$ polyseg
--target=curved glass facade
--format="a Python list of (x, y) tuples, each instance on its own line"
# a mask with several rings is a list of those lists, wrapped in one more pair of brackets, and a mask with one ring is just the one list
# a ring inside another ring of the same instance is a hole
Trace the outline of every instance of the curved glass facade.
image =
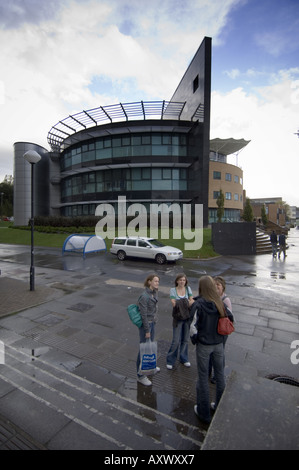
[(67, 170), (88, 164), (101, 164), (102, 161), (108, 159), (115, 159), (137, 157), (164, 156), (173, 156), (182, 157), (187, 156), (187, 136), (183, 134), (169, 133), (153, 133), (122, 134), (113, 136), (101, 137), (88, 142), (84, 142), (69, 149), (64, 152), (61, 158), (61, 171)]
[[(114, 135), (104, 136), (82, 141), (68, 148), (60, 156), (61, 178), (61, 211), (64, 216), (94, 215), (96, 205), (104, 201), (116, 201), (119, 195), (124, 195), (129, 200), (149, 201), (163, 199), (171, 202), (190, 199), (188, 188), (189, 167), (192, 163), (194, 157), (188, 158), (188, 152), (190, 152), (189, 140), (187, 132), (171, 132), (167, 130), (160, 132), (153, 132), (149, 126), (148, 131), (134, 133), (132, 127), (130, 133), (124, 133), (122, 128), (113, 127)], [(90, 137), (86, 132), (86, 138)], [(140, 123), (136, 124), (140, 127)]]
[(172, 191), (177, 190), (187, 191), (187, 169), (183, 168), (169, 168), (157, 167), (153, 168), (145, 167), (140, 168), (130, 168), (105, 170), (88, 172), (83, 174), (71, 176), (63, 180), (61, 188), (61, 198), (63, 203), (75, 200), (78, 195), (82, 200), (97, 199), (102, 198), (102, 193), (115, 191), (115, 192), (164, 190), (168, 190)]

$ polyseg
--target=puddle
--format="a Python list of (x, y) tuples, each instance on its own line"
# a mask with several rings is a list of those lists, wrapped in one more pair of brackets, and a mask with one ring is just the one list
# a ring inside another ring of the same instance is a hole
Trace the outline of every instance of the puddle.
[(24, 348), (22, 348), (23, 352), (28, 356), (27, 359), (30, 363), (31, 360), (31, 362), (35, 360), (35, 358), (38, 358), (47, 353), (50, 349), (49, 347), (45, 346), (41, 346), (35, 347), (33, 346), (32, 348), (28, 347)]
[(286, 280), (286, 276), (285, 273), (274, 272), (270, 272), (270, 277), (273, 279), (282, 279)]

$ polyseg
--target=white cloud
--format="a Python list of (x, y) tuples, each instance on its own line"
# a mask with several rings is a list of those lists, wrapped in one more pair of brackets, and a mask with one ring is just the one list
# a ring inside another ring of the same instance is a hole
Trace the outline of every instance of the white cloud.
[(259, 89), (260, 99), (255, 95), (246, 93), (242, 88), (235, 89), (228, 93), (224, 94), (217, 92), (212, 93), (211, 134), (211, 138), (217, 137), (224, 138), (244, 138), (252, 141), (239, 153), (239, 163), (242, 167), (244, 172), (244, 187), (247, 191), (248, 197), (272, 197), (280, 196), (289, 203), (299, 205), (299, 200), (297, 176), (299, 143), (295, 135), (298, 124), (298, 106), (291, 97), (293, 92), (292, 85), (293, 81), (288, 73), (278, 73), (276, 84)]
[(236, 78), (240, 76), (240, 70), (238, 69), (233, 69), (229, 71), (224, 71), (224, 74), (228, 76), (230, 78), (234, 80)]
[[(6, 9), (2, 8), (4, 29), (0, 30), (0, 63), (6, 65), (1, 71), (2, 94), (0, 120), (1, 131), (5, 138), (2, 144), (12, 147), (14, 141), (34, 141), (47, 147), (46, 137), (48, 130), (59, 120), (70, 114), (98, 106), (123, 101), (131, 101), (130, 90), (126, 90), (126, 96), (115, 96), (115, 89), (110, 92), (91, 89), (94, 76), (107, 77), (111, 82), (128, 84), (132, 78), (137, 86), (131, 92), (134, 101), (139, 88), (140, 92), (139, 99), (170, 99), (187, 65), (188, 56), (192, 57), (205, 34), (218, 6), (218, 20), (211, 30), (216, 36), (223, 24), (233, 0), (213, 2), (187, 0), (183, 9), (180, 1), (174, 2), (155, 0), (151, 2), (129, 1), (74, 1), (58, 2), (53, 0), (49, 6), (51, 13), (47, 18), (46, 11), (48, 3), (41, 1), (39, 13), (32, 16), (37, 0), (27, 1), (25, 10), (23, 1), (6, 2)], [(125, 19), (130, 21), (137, 33), (135, 38), (120, 31)], [(182, 21), (182, 15), (189, 20), (188, 29)], [(54, 7), (59, 8), (54, 16)], [(201, 27), (198, 21), (199, 12)]]
[(286, 46), (288, 42), (286, 38), (282, 37), (278, 38), (277, 35), (277, 31), (272, 31), (274, 32), (265, 32), (261, 34), (256, 35), (256, 42), (258, 46), (259, 46), (265, 51), (271, 55), (275, 57), (277, 57), (281, 55), (285, 49)]
[[(22, 0), (14, 0), (0, 4), (0, 61), (2, 65), (0, 77), (0, 125), (1, 131), (0, 154), (0, 182), (13, 168), (13, 143), (17, 141), (33, 141), (48, 148), (46, 137), (52, 125), (71, 114), (102, 105), (139, 100), (169, 99), (205, 35), (213, 37), (213, 47), (224, 41), (224, 33), (232, 7), (244, 2), (237, 0), (163, 0), (58, 0), (26, 0), (26, 9)], [(238, 85), (228, 94), (212, 93), (212, 116), (211, 137), (230, 137), (251, 139), (251, 143), (240, 153), (240, 161), (244, 169), (244, 182), (252, 197), (266, 191), (269, 196), (269, 187), (264, 184), (266, 179), (275, 185), (275, 193), (280, 191), (279, 173), (289, 182), (288, 187), (295, 194), (294, 184), (295, 172), (288, 173), (288, 165), (283, 165), (279, 172), (275, 169), (282, 166), (280, 160), (273, 165), (271, 159), (278, 149), (291, 164), (296, 164), (299, 142), (293, 133), (298, 129), (297, 111), (299, 96), (296, 69), (283, 71), (272, 77), (271, 87), (259, 89), (259, 95), (246, 93), (237, 80), (253, 78), (263, 73), (249, 63), (247, 72), (242, 72), (236, 60), (236, 65), (226, 72)]]

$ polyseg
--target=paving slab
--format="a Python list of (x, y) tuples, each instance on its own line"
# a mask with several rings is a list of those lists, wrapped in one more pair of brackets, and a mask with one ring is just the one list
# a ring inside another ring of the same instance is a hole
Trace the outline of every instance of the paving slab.
[(298, 387), (286, 384), (275, 382), (271, 380), (234, 371), (229, 378), (221, 403), (214, 416), (201, 450), (299, 450), (298, 434), (299, 412), (299, 391)]

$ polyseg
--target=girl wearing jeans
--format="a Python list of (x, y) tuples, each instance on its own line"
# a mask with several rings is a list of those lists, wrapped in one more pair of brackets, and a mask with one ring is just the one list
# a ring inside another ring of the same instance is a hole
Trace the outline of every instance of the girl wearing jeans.
[[(188, 346), (190, 327), (190, 319), (173, 321), (173, 337), (171, 345), (167, 355), (167, 369), (172, 370), (179, 354), (180, 358), (180, 362), (185, 366), (190, 368), (190, 364), (188, 357)], [(178, 300), (186, 298), (190, 307), (193, 302), (193, 298), (191, 289), (188, 285), (187, 277), (183, 274), (179, 274), (175, 280), (175, 287), (170, 290), (170, 298), (172, 307), (175, 307), (177, 299)]]
[[(155, 324), (157, 320), (157, 307), (158, 297), (159, 277), (155, 274), (150, 274), (146, 279), (144, 283), (145, 289), (143, 293), (140, 297), (138, 302), (141, 316), (142, 320), (142, 325), (139, 329), (139, 333), (140, 343), (145, 342), (149, 339), (154, 342), (155, 332)], [(140, 351), (137, 357), (136, 365), (137, 369), (137, 381), (142, 384), (147, 386), (152, 385), (152, 383), (147, 376), (140, 374), (139, 370), (140, 366)], [(156, 373), (161, 370), (156, 366)]]
[[(199, 281), (199, 297), (195, 298), (195, 301), (191, 309), (191, 315), (194, 314), (193, 320), (190, 329), (190, 335), (193, 344), (196, 344), (196, 353), (198, 376), (196, 391), (197, 391), (197, 403), (194, 408), (195, 412), (201, 420), (207, 423), (211, 421), (209, 393), (209, 367), (210, 357), (213, 353), (213, 362), (216, 385), (216, 397), (215, 408), (217, 407), (225, 387), (224, 370), (224, 343), (223, 345), (224, 336), (219, 334), (217, 330), (219, 316), (220, 317), (226, 316), (226, 311), (223, 302), (218, 293), (213, 279), (209, 276), (202, 276)], [(233, 316), (229, 314), (229, 318), (233, 321)]]

